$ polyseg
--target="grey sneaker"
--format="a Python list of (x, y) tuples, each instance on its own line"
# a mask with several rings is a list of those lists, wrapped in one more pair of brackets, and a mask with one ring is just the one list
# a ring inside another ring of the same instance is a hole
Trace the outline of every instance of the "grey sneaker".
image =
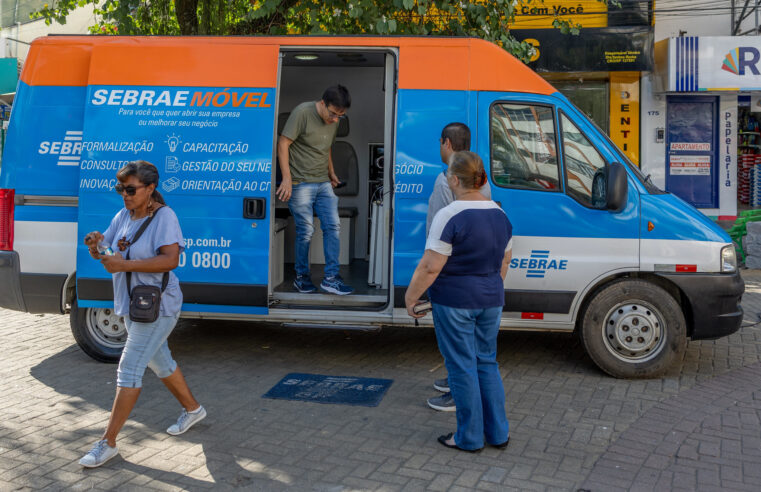
[(176, 423), (169, 427), (166, 432), (172, 435), (178, 435), (182, 434), (188, 430), (194, 425), (205, 418), (207, 414), (203, 406), (200, 406), (199, 409), (193, 412), (187, 412), (184, 408)]
[(448, 412), (452, 412), (456, 411), (456, 406), (451, 393), (444, 393), (442, 395), (428, 399), (427, 402), (428, 406), (438, 411)]
[(436, 390), (445, 393), (449, 393), (450, 391), (447, 378), (442, 378), (444, 379), (439, 379), (435, 380), (433, 385)]
[(109, 446), (106, 440), (99, 440), (86, 455), (79, 460), (79, 464), (84, 467), (91, 468), (99, 467), (114, 457), (118, 454), (118, 448)]

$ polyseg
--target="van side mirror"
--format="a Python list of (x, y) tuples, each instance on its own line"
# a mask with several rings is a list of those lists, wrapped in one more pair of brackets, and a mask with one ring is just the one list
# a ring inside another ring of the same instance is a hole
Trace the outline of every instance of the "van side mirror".
[(617, 212), (623, 210), (627, 202), (628, 196), (628, 176), (625, 168), (621, 163), (615, 162), (609, 166), (607, 175), (606, 192), (606, 209)]

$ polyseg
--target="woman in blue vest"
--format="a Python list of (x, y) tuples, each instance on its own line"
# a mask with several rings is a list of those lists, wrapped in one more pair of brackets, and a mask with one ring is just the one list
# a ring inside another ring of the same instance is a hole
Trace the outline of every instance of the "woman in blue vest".
[(473, 452), (480, 450), (485, 443), (500, 448), (506, 447), (509, 440), (509, 428), (505, 410), (505, 394), (496, 359), (497, 339), (504, 300), (504, 282), (511, 256), (512, 225), (500, 206), (485, 197), (479, 190), (487, 181), (482, 159), (472, 152), (460, 151), (451, 156), (447, 176), (448, 182), (456, 200), (436, 213), (431, 226), (424, 255), (416, 269), (405, 296), (407, 311), (413, 317), (422, 317), (412, 310), (427, 289), (431, 301), (438, 345), (445, 360), (451, 392), (456, 405), (457, 431), (440, 437), (439, 442), (447, 447)]

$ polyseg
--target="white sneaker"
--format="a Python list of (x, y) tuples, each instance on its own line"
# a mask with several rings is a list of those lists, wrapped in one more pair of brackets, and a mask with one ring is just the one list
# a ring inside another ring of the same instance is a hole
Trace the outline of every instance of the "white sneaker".
[(184, 408), (176, 423), (168, 428), (167, 431), (170, 435), (179, 435), (185, 432), (198, 422), (205, 418), (207, 414), (203, 406), (201, 406), (195, 412), (187, 412)]
[(87, 454), (79, 460), (79, 464), (88, 468), (94, 468), (102, 465), (114, 457), (118, 454), (118, 448), (109, 446), (106, 440), (102, 440), (97, 442)]

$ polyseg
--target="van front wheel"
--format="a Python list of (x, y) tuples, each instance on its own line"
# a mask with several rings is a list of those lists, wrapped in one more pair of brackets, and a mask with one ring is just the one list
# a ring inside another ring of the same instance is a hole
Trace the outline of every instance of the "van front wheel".
[(596, 293), (583, 313), (581, 331), (582, 342), (588, 354), (603, 371), (617, 378), (642, 378), (657, 377), (666, 372), (674, 360), (680, 359), (686, 348), (686, 323), (680, 307), (676, 300), (663, 288), (645, 281), (625, 279), (608, 284)]
[(70, 317), (71, 330), (75, 340), (81, 349), (88, 355), (99, 362), (114, 363), (118, 362), (127, 338), (126, 326), (122, 317), (116, 315), (112, 308), (79, 308), (76, 299), (72, 303)]

